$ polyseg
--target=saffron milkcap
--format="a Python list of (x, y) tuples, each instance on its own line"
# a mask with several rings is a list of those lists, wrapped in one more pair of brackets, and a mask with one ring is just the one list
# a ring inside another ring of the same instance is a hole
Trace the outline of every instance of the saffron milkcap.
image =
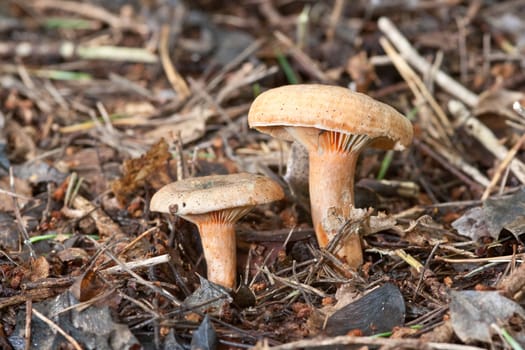
[[(365, 147), (402, 150), (410, 144), (413, 137), (413, 130), (410, 121), (392, 107), (363, 94), (342, 87), (316, 84), (299, 84), (279, 87), (265, 91), (254, 100), (249, 111), (248, 118), (249, 126), (261, 132), (289, 141), (295, 140), (305, 146), (309, 154), (309, 188), (312, 219), (318, 242), (321, 247), (326, 247), (342, 225), (348, 220), (355, 219), (357, 211), (354, 210), (354, 179), (356, 163), (359, 155)], [(342, 243), (337, 255), (345, 260), (354, 269), (362, 264), (362, 252), (360, 238), (354, 234)]]
[(202, 246), (208, 270), (207, 276), (210, 281), (230, 289), (235, 288), (236, 272), (236, 240), (234, 226), (237, 221), (257, 205), (279, 200), (284, 197), (284, 193), (279, 184), (265, 176), (247, 173), (239, 173), (240, 174), (206, 176), (186, 179), (168, 184), (157, 191), (153, 196), (150, 203), (150, 210), (159, 212), (175, 214), (197, 225), (201, 238)]

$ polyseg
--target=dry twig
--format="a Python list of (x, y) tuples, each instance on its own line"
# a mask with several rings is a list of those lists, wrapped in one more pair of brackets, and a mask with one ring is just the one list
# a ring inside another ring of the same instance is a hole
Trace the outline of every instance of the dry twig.
[(338, 345), (358, 345), (381, 346), (387, 346), (394, 347), (398, 349), (431, 350), (483, 350), (483, 348), (473, 346), (452, 344), (453, 343), (425, 343), (416, 339), (400, 339), (369, 337), (357, 337), (349, 335), (345, 336), (340, 336), (331, 338), (302, 340), (268, 348), (270, 350), (291, 350), (301, 348), (332, 347)]
[(128, 18), (122, 18), (111, 13), (102, 7), (87, 3), (82, 3), (75, 1), (51, 0), (37, 0), (29, 3), (30, 5), (39, 9), (48, 9), (46, 8), (58, 9), (101, 21), (106, 23), (112, 27), (118, 29), (123, 29), (132, 31), (146, 36), (149, 30), (146, 25), (135, 20), (131, 20)]
[(78, 350), (82, 350), (82, 348), (80, 344), (72, 337), (64, 331), (64, 330), (51, 320), (34, 308), (31, 311), (34, 315), (48, 325), (54, 331), (59, 333), (72, 345), (74, 349)]
[(161, 61), (168, 80), (174, 89), (180, 97), (180, 100), (184, 100), (190, 96), (190, 90), (188, 86), (183, 78), (177, 70), (171, 61), (169, 53), (169, 41), (170, 27), (167, 25), (162, 25), (159, 43), (159, 49)]
[[(389, 39), (396, 47), (402, 56), (421, 73), (424, 74), (432, 69), (430, 65), (423, 57), (421, 57), (409, 42), (388, 18), (382, 16), (378, 21), (378, 27)], [(478, 101), (478, 96), (464, 87), (442, 71), (438, 70), (435, 74), (435, 80), (441, 88), (462, 101), (470, 107), (477, 105)]]
[[(449, 103), (449, 109), (456, 120), (455, 127), (464, 127), (468, 133), (482, 143), (485, 148), (495, 156), (498, 160), (504, 160), (509, 151), (506, 147), (502, 145), (492, 131), (471, 114), (462, 103), (456, 100), (451, 100)], [(525, 164), (515, 157), (510, 162), (509, 168), (522, 184), (525, 184)], [(485, 186), (489, 186), (488, 182)]]

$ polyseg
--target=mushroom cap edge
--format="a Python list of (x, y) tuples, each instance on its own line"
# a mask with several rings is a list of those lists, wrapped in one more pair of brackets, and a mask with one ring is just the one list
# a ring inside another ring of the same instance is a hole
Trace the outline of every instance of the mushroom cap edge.
[(251, 106), (248, 115), (249, 126), (278, 138), (289, 140), (294, 140), (286, 131), (285, 127), (303, 127), (354, 134), (365, 134), (374, 140), (370, 146), (387, 149), (391, 148), (402, 149), (411, 143), (413, 135), (412, 123), (404, 116), (392, 107), (361, 93), (355, 92), (343, 87), (317, 84), (298, 84), (294, 85), (286, 85), (268, 90), (256, 97)]
[(190, 178), (170, 183), (164, 186), (153, 195), (150, 202), (150, 210), (165, 213), (171, 213), (170, 207), (175, 215), (191, 215), (200, 214), (239, 207), (254, 206), (282, 199), (284, 196), (284, 192), (280, 185), (266, 176), (248, 173), (238, 173), (226, 175), (214, 175)]

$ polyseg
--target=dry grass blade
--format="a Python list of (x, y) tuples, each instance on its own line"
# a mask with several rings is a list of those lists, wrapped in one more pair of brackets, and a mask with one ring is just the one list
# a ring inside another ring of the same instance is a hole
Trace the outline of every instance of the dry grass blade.
[[(421, 73), (431, 71), (431, 65), (422, 57), (421, 57), (405, 37), (401, 33), (389, 19), (385, 17), (381, 17), (378, 21), (378, 27), (389, 40), (391, 42), (395, 45), (403, 57)], [(442, 71), (437, 71), (435, 75), (435, 80), (440, 86), (440, 87), (465, 103), (471, 107), (477, 105), (478, 97), (474, 94)]]
[[(454, 131), (448, 119), (442, 109), (421, 80), (405, 61), (402, 56), (398, 54), (390, 43), (384, 38), (380, 38), (379, 41), (387, 55), (391, 58), (398, 71), (403, 77), (416, 97), (416, 101), (420, 102), (424, 101), (429, 104), (433, 111), (433, 115), (437, 116), (432, 124), (436, 128), (436, 132), (440, 140), (446, 143), (450, 148), (452, 145), (450, 139), (454, 132)], [(431, 125), (427, 125), (428, 128)]]

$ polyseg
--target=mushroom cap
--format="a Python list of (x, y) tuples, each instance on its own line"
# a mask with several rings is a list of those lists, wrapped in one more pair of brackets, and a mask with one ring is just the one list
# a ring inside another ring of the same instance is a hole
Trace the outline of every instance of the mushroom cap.
[(386, 149), (394, 148), (402, 149), (411, 143), (413, 135), (413, 129), (409, 120), (390, 106), (380, 102), (364, 94), (355, 92), (343, 87), (315, 84), (296, 84), (283, 86), (265, 91), (254, 100), (249, 110), (248, 119), (250, 127), (278, 138), (293, 140), (290, 134), (286, 131), (286, 127), (301, 127), (353, 134), (366, 135), (373, 139), (371, 146)]
[(183, 216), (201, 214), (240, 207), (254, 206), (282, 199), (284, 195), (283, 190), (279, 184), (267, 177), (257, 174), (240, 173), (228, 175), (215, 175), (191, 178), (178, 181), (165, 185), (154, 194), (150, 203), (150, 210), (159, 212), (172, 213)]

